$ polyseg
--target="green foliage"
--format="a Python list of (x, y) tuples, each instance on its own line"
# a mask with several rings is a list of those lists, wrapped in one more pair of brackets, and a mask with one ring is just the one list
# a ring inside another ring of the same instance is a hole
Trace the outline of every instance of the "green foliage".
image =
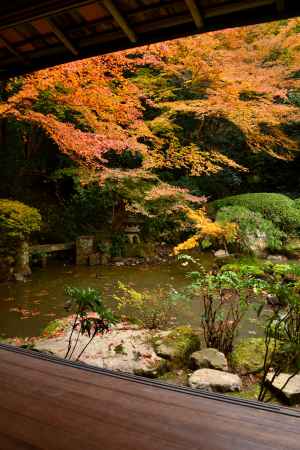
[(63, 181), (58, 181), (64, 185), (73, 186), (71, 196), (65, 201), (64, 208), (58, 217), (53, 218), (54, 222), (58, 222), (56, 228), (62, 227), (63, 239), (75, 239), (78, 235), (83, 234), (94, 233), (103, 227), (104, 224), (108, 222), (111, 217), (111, 212), (113, 204), (110, 195), (106, 195), (106, 192), (95, 182), (91, 182), (84, 185), (80, 185), (78, 176), (73, 177), (71, 168), (68, 177), (65, 170)]
[[(266, 351), (265, 355), (259, 400), (263, 401), (265, 400), (268, 387), (267, 375), (271, 372), (273, 373), (271, 383), (282, 373), (291, 373), (288, 381), (300, 372), (300, 306), (299, 283), (298, 281), (287, 283), (283, 285), (282, 280), (270, 285), (268, 291), (273, 295), (279, 297), (283, 295), (285, 299), (284, 308), (274, 309), (272, 315), (266, 323), (265, 330), (265, 341)], [(287, 383), (280, 388), (283, 390)]]
[(284, 253), (289, 257), (292, 258), (298, 258), (300, 255), (300, 239), (296, 238), (290, 238), (285, 245), (283, 249)]
[(102, 185), (102, 194), (111, 203), (112, 217), (112, 231), (120, 233), (121, 225), (126, 224), (129, 218), (134, 215), (143, 219), (142, 229), (143, 237), (149, 239), (153, 238), (157, 240), (175, 239), (178, 233), (187, 226), (185, 219), (185, 211), (187, 206), (193, 202), (200, 202), (201, 198), (191, 197), (186, 190), (176, 188), (166, 183), (162, 183), (156, 175), (138, 169), (134, 172), (113, 170), (109, 171)]
[(190, 273), (189, 276), (192, 281), (187, 290), (187, 295), (199, 298), (203, 306), (203, 312), (201, 320), (206, 346), (216, 348), (227, 355), (231, 354), (234, 341), (238, 333), (238, 329), (242, 319), (248, 310), (250, 305), (250, 297), (253, 301), (253, 296), (263, 291), (266, 283), (248, 274), (244, 275), (230, 271), (226, 271), (215, 273), (207, 273), (203, 269)]
[(1, 82), (0, 85), (0, 101), (7, 101), (8, 98), (19, 92), (23, 85), (23, 78), (21, 77), (13, 77), (7, 82)]
[(251, 244), (252, 240), (262, 234), (266, 239), (268, 248), (271, 250), (279, 250), (282, 246), (283, 241), (287, 235), (273, 224), (271, 220), (264, 219), (263, 215), (259, 212), (252, 211), (243, 206), (226, 206), (217, 211), (216, 221), (222, 223), (226, 223), (226, 222), (238, 224), (239, 228), (238, 233), (238, 243), (243, 251), (251, 252)]
[(142, 87), (144, 92), (153, 100), (159, 102), (167, 101), (186, 100), (202, 99), (205, 94), (206, 85), (192, 81), (192, 72), (185, 71), (182, 75), (180, 72), (175, 73), (162, 71), (151, 67), (144, 67), (137, 70), (134, 77), (130, 79), (139, 86)]
[(300, 107), (300, 89), (293, 89), (288, 92), (288, 101), (292, 104), (298, 107)]
[(231, 263), (223, 265), (220, 270), (223, 272), (230, 271), (238, 273), (245, 276), (264, 277), (265, 273), (263, 269), (263, 265), (257, 264), (245, 264), (241, 262), (237, 262), (235, 263)]
[(7, 240), (18, 241), (26, 239), (34, 232), (39, 231), (41, 226), (41, 216), (37, 209), (28, 206), (18, 201), (4, 199), (0, 199), (0, 221), (1, 239)]
[(263, 61), (264, 64), (268, 64), (269, 65), (274, 63), (278, 63), (278, 62), (282, 64), (289, 65), (293, 62), (293, 55), (290, 49), (286, 48), (274, 47), (265, 57)]
[(229, 206), (240, 206), (261, 214), (264, 218), (273, 222), (274, 226), (279, 228), (283, 231), (288, 232), (300, 230), (300, 212), (296, 207), (294, 201), (288, 197), (282, 194), (272, 193), (250, 193), (248, 194), (244, 194), (228, 197), (212, 202), (209, 207), (211, 212), (220, 210), (222, 208)]
[(291, 34), (296, 34), (300, 33), (300, 23), (297, 23), (290, 31)]
[(293, 281), (297, 280), (300, 275), (300, 263), (294, 262), (279, 264), (272, 263), (271, 261), (260, 260), (256, 259), (248, 260), (242, 257), (239, 261), (223, 265), (220, 270), (221, 272), (232, 271), (238, 273), (243, 276), (252, 276), (259, 279), (265, 280), (271, 283), (275, 283), (280, 282), (284, 283), (293, 280)]
[(158, 288), (154, 291), (142, 290), (144, 291), (137, 291), (133, 288), (124, 284), (119, 281), (118, 286), (120, 293), (114, 297), (117, 303), (117, 308), (120, 314), (125, 316), (131, 321), (135, 322), (144, 328), (153, 329), (161, 329), (169, 327), (173, 324), (174, 319), (183, 306), (187, 306), (184, 298), (175, 291), (169, 289)]
[(126, 150), (121, 154), (111, 150), (105, 153), (105, 159), (108, 161), (107, 166), (112, 168), (116, 168), (121, 167), (124, 169), (133, 169), (141, 167), (143, 161), (143, 157), (141, 153), (137, 152), (133, 152), (130, 150)]
[(121, 233), (119, 232), (112, 235), (110, 253), (112, 257), (122, 257), (126, 256), (126, 244), (128, 243), (128, 239), (126, 235), (127, 234)]
[(294, 71), (290, 74), (289, 78), (294, 79), (300, 79), (300, 70), (296, 70)]
[[(68, 311), (73, 310), (75, 313), (75, 317), (69, 337), (68, 346), (65, 358), (71, 359), (77, 347), (80, 334), (81, 335), (86, 335), (90, 338), (87, 343), (76, 356), (77, 361), (97, 334), (105, 334), (117, 320), (111, 310), (104, 305), (98, 290), (89, 288), (66, 287), (65, 292), (68, 298), (65, 307)], [(74, 343), (73, 335), (77, 329), (77, 336)]]
[(259, 100), (261, 98), (265, 97), (265, 94), (263, 93), (258, 92), (250, 90), (244, 90), (239, 93), (239, 99), (243, 101)]
[(294, 206), (298, 209), (300, 209), (300, 198), (296, 198), (294, 201)]
[[(91, 127), (85, 120), (83, 115), (80, 111), (75, 109), (71, 107), (66, 104), (56, 101), (53, 89), (46, 89), (48, 90), (40, 91), (38, 97), (33, 106), (33, 110), (41, 113), (46, 115), (51, 114), (55, 116), (59, 121), (67, 123), (71, 123), (75, 125), (75, 127), (82, 131), (89, 132), (94, 131)], [(62, 93), (64, 89), (62, 85), (56, 85), (56, 90), (61, 93)]]
[(42, 334), (47, 337), (54, 336), (56, 333), (61, 332), (66, 328), (66, 324), (64, 320), (54, 319), (56, 320), (51, 321), (44, 329)]

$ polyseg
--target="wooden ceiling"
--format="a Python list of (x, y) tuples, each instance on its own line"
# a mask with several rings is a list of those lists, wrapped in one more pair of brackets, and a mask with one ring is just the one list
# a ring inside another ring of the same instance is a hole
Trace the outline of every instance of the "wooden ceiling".
[(100, 1), (84, 0), (12, 0), (0, 3), (0, 77), (7, 77), (58, 64), (114, 51), (197, 33), (296, 16), (300, 16), (300, 0), (172, 0), (104, 0)]

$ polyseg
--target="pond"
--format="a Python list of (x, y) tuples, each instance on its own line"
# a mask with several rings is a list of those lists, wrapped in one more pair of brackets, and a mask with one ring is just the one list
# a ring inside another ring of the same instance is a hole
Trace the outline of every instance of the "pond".
[[(50, 322), (56, 318), (62, 318), (69, 314), (64, 310), (65, 297), (64, 290), (65, 286), (90, 287), (99, 289), (106, 304), (110, 306), (113, 304), (112, 297), (116, 291), (118, 280), (129, 284), (137, 290), (171, 286), (177, 289), (185, 286), (187, 282), (186, 275), (192, 268), (175, 262), (156, 265), (116, 266), (100, 266), (92, 267), (67, 265), (61, 262), (51, 262), (45, 269), (35, 268), (30, 279), (24, 283), (16, 283), (12, 282), (0, 284), (0, 337), (30, 337), (39, 336)], [(201, 305), (199, 301), (195, 301), (177, 320), (178, 323), (189, 323), (197, 328), (200, 324)], [(253, 316), (248, 318), (243, 322), (241, 335), (262, 334)], [(214, 257), (208, 254), (203, 254), (198, 259), (204, 267), (209, 268), (214, 264)]]

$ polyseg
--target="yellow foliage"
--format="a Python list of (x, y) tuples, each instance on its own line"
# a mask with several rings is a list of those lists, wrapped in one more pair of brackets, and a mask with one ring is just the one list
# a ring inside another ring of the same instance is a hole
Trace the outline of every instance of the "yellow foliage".
[(176, 255), (182, 251), (187, 250), (189, 250), (195, 248), (198, 243), (200, 236), (196, 235), (193, 236), (185, 241), (177, 245), (174, 250), (175, 255)]
[(207, 217), (204, 210), (200, 209), (196, 211), (189, 209), (187, 213), (187, 217), (194, 222), (197, 232), (191, 237), (185, 241), (176, 246), (174, 250), (175, 255), (185, 250), (189, 250), (195, 248), (198, 244), (199, 241), (205, 238), (211, 238), (222, 242), (226, 245), (226, 242), (233, 241), (236, 237), (238, 226), (234, 223), (228, 223), (222, 224), (213, 221)]

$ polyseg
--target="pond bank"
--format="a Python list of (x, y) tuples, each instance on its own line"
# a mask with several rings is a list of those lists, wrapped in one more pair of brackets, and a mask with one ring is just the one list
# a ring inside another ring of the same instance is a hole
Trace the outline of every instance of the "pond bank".
[[(73, 336), (71, 350), (67, 359), (98, 367), (157, 379), (167, 383), (231, 395), (247, 399), (257, 399), (259, 391), (260, 373), (264, 358), (265, 347), (263, 338), (252, 338), (242, 341), (236, 348), (233, 357), (227, 360), (224, 354), (215, 349), (205, 347), (202, 333), (200, 329), (194, 329), (189, 326), (181, 326), (166, 330), (149, 330), (127, 322), (121, 322), (114, 326), (106, 333), (97, 335), (91, 342), (87, 335), (80, 335), (77, 341), (76, 330)], [(61, 358), (66, 357), (74, 315), (64, 319), (52, 322), (43, 336), (39, 338), (8, 340), (9, 343), (42, 352), (53, 354)], [(291, 383), (294, 392), (292, 404), (296, 406), (300, 398), (299, 383), (297, 379)], [(278, 403), (278, 399), (269, 392), (269, 400)], [(289, 403), (291, 395), (287, 389), (287, 397), (283, 404)], [(73, 345), (76, 340), (75, 350)]]

